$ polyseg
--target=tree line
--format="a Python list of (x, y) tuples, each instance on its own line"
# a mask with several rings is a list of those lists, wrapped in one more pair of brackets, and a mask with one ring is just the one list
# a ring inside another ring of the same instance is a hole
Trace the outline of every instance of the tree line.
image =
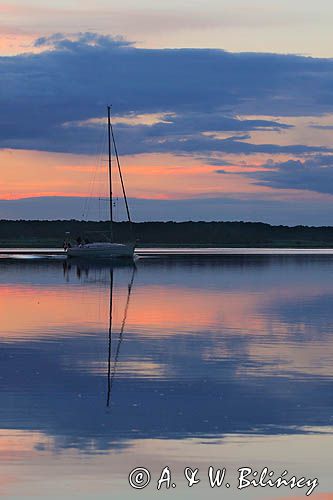
[[(250, 222), (169, 222), (146, 222), (129, 224), (128, 222), (118, 222), (113, 224), (113, 230), (115, 239), (122, 241), (137, 239), (139, 245), (171, 245), (180, 246), (184, 245), (241, 246), (252, 246), (256, 247), (269, 246), (290, 246), (333, 247), (333, 227), (329, 226), (320, 227), (306, 226), (274, 226), (266, 223)], [(14, 221), (0, 220), (0, 245), (41, 246), (46, 245), (61, 246), (65, 238), (69, 236), (74, 240), (79, 236), (94, 241), (106, 241), (110, 233), (110, 222), (103, 222), (67, 220), (44, 221), (34, 220), (20, 220)]]

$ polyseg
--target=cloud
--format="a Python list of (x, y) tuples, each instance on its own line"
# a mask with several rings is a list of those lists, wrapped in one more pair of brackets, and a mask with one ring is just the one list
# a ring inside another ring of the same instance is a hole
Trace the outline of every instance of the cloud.
[[(333, 111), (333, 97), (330, 89), (333, 73), (333, 61), (299, 56), (249, 53), (228, 53), (221, 50), (205, 49), (140, 49), (123, 39), (87, 33), (69, 37), (58, 34), (38, 39), (35, 44), (46, 49), (40, 53), (0, 58), (1, 94), (0, 147), (91, 153), (96, 151), (96, 143), (100, 138), (100, 126), (62, 126), (71, 122), (86, 121), (105, 114), (105, 105), (111, 102), (118, 116), (145, 113), (165, 113), (170, 115), (169, 123), (158, 123), (152, 126), (117, 124), (117, 133), (122, 153), (132, 153), (164, 151), (189, 154), (214, 151), (238, 153), (267, 152), (272, 154), (282, 152), (299, 154), (323, 150), (300, 145), (282, 147), (271, 145), (254, 145), (235, 138), (236, 133), (249, 133), (254, 130), (287, 130), (289, 126), (274, 120), (243, 120), (238, 117), (243, 114), (278, 116), (317, 114)], [(231, 137), (223, 140), (202, 134), (208, 131), (218, 132), (225, 131), (231, 132)]]
[(268, 186), (279, 189), (290, 189), (307, 190), (320, 193), (333, 194), (333, 155), (327, 156), (315, 156), (304, 161), (297, 161), (291, 160), (286, 162), (278, 163), (268, 164), (265, 171), (252, 172), (245, 174), (255, 179), (257, 184)]
[[(274, 224), (297, 225), (331, 225), (331, 213), (333, 206), (333, 202), (326, 199), (313, 200), (305, 199), (278, 200), (270, 199), (242, 199), (221, 196), (221, 197), (186, 199), (160, 200), (130, 198), (129, 203), (133, 218), (136, 222), (145, 221), (166, 221), (171, 220), (178, 221), (191, 220), (195, 221), (206, 220), (216, 221), (220, 220), (229, 221), (241, 220), (246, 221), (261, 221)], [(0, 219), (36, 219), (48, 220), (61, 219), (82, 219), (85, 206), (87, 202), (85, 197), (54, 197), (42, 197), (26, 198), (14, 200), (0, 200)], [(89, 208), (85, 214), (89, 220), (101, 220), (102, 216), (98, 198), (92, 198), (89, 202)], [(125, 211), (119, 208), (119, 218), (125, 218)]]
[(112, 47), (116, 49), (118, 48), (129, 47), (133, 46), (133, 43), (119, 36), (113, 37), (108, 37), (94, 33), (82, 33), (78, 35), (74, 35), (73, 37), (67, 36), (66, 37), (60, 33), (56, 33), (49, 36), (41, 37), (34, 41), (34, 46), (38, 48), (42, 47), (51, 48), (55, 50), (65, 50), (74, 51), (80, 48), (84, 44), (91, 47), (106, 47), (109, 51)]
[(333, 125), (311, 125), (311, 128), (322, 130), (333, 130)]

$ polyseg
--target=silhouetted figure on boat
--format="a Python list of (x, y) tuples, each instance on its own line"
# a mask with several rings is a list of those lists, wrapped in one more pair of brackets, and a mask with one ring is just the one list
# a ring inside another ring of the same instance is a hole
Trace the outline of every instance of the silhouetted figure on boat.
[(66, 250), (69, 248), (71, 248), (71, 246), (70, 242), (67, 242), (66, 239), (63, 243), (63, 249)]

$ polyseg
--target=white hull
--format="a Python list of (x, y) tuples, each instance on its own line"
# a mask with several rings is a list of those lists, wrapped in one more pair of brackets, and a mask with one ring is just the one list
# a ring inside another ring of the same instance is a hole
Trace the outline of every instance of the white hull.
[(135, 245), (134, 243), (90, 243), (72, 247), (67, 249), (67, 255), (71, 257), (90, 258), (101, 258), (105, 259), (114, 258), (133, 258), (134, 255)]

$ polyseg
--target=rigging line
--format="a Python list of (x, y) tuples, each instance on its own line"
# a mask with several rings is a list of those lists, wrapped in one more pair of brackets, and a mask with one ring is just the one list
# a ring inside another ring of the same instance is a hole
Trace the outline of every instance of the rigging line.
[(103, 127), (103, 134), (101, 137), (100, 145), (98, 154), (98, 145), (96, 148), (96, 152), (95, 156), (99, 158), (98, 159), (95, 166), (93, 177), (91, 182), (89, 195), (86, 196), (85, 201), (83, 212), (83, 218), (85, 217), (84, 216), (88, 217), (88, 214), (91, 206), (93, 194), (97, 173), (101, 165), (102, 161), (102, 156), (105, 148), (106, 136), (106, 129), (107, 128)]
[[(104, 132), (102, 144), (100, 152), (99, 159), (98, 167), (101, 168), (103, 160), (103, 157), (105, 149), (106, 140), (107, 132), (106, 127), (104, 127)], [(99, 204), (99, 217), (101, 220), (100, 202)], [(92, 191), (90, 201), (92, 203), (93, 193)], [(95, 183), (97, 171), (95, 173), (94, 183)], [(94, 187), (94, 185), (93, 183), (92, 190), (93, 191)], [(96, 189), (96, 191), (96, 196), (98, 193)]]
[[(110, 346), (109, 348), (109, 354), (108, 375), (108, 388), (107, 407), (111, 406), (110, 405), (112, 389), (116, 373), (116, 371), (120, 350), (121, 342), (122, 344), (124, 330), (126, 323), (131, 294), (135, 276), (136, 268), (134, 265), (131, 280), (128, 286), (128, 291), (126, 303), (124, 311), (123, 321), (122, 322), (120, 331), (118, 341), (113, 367), (111, 372), (111, 363)], [(110, 345), (110, 340), (108, 344)]]
[(125, 189), (122, 172), (121, 169), (119, 158), (116, 144), (114, 134), (112, 123), (110, 121), (110, 125), (112, 140), (114, 148), (118, 170), (120, 178), (122, 190), (124, 198), (126, 209), (128, 220), (131, 224), (131, 218)]
[[(104, 132), (102, 146), (100, 151), (99, 162), (99, 168), (101, 168), (103, 160), (103, 156), (105, 151), (106, 137), (107, 133), (105, 125), (104, 128)], [(99, 207), (99, 217), (101, 220), (101, 215), (100, 206)], [(96, 189), (96, 194), (98, 194), (97, 191)], [(100, 192), (101, 192), (100, 188), (99, 191)], [(99, 202), (100, 204), (100, 199)]]

